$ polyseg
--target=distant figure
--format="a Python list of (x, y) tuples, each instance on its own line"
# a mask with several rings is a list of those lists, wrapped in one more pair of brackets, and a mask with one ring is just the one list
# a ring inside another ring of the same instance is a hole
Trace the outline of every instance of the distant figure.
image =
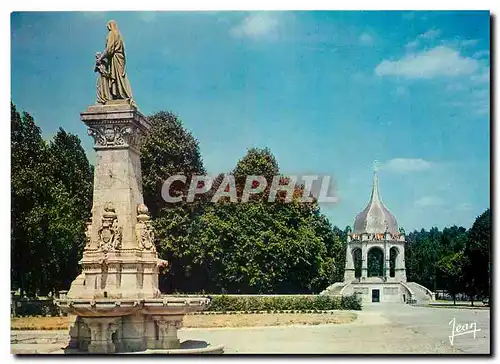
[[(97, 102), (101, 104), (105, 104), (109, 101), (114, 100), (127, 100), (131, 105), (135, 105), (133, 100), (131, 87), (126, 74), (126, 61), (124, 44), (115, 20), (112, 20), (107, 23), (107, 28), (109, 31), (106, 41), (106, 45), (104, 51), (96, 57), (96, 65), (95, 69), (100, 75), (98, 80), (97, 97)], [(102, 89), (98, 90), (100, 86)], [(107, 93), (106, 89), (110, 91)]]

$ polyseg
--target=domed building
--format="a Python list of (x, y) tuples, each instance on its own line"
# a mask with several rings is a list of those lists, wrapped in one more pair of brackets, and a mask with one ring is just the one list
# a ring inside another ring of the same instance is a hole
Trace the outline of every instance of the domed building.
[(434, 299), (434, 293), (428, 289), (414, 282), (407, 282), (405, 264), (405, 234), (403, 229), (398, 227), (396, 218), (383, 203), (380, 196), (377, 172), (374, 170), (372, 191), (369, 203), (355, 218), (353, 230), (348, 232), (346, 254), (346, 262), (343, 282), (337, 282), (325, 289), (321, 294), (341, 296), (356, 294), (361, 298), (362, 302), (384, 302), (421, 303)]

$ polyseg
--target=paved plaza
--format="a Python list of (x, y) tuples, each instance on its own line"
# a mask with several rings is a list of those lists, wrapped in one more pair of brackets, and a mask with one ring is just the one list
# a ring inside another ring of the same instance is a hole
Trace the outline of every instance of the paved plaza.
[[(355, 322), (348, 324), (252, 328), (212, 329), (184, 329), (179, 332), (181, 340), (188, 338), (207, 341), (212, 344), (225, 344), (225, 353), (291, 353), (312, 354), (316, 353), (327, 354), (401, 354), (405, 353), (420, 354), (428, 353), (457, 354), (463, 353), (472, 354), (488, 354), (490, 350), (490, 310), (417, 307), (400, 304), (366, 304)], [(478, 331), (475, 340), (471, 334), (455, 337), (453, 346), (451, 346), (448, 338), (451, 333), (449, 323), (454, 317), (458, 325), (476, 321)]]
[[(417, 354), (490, 354), (490, 311), (486, 309), (464, 309), (417, 307), (399, 304), (366, 304), (358, 315), (358, 319), (352, 323), (309, 326), (197, 329), (181, 329), (178, 334), (181, 341), (190, 340), (205, 341), (213, 345), (224, 345), (226, 354), (242, 353), (263, 354), (273, 353), (288, 354)], [(18, 338), (18, 343), (12, 345), (12, 352), (23, 353), (45, 353), (54, 352), (64, 344), (60, 340), (66, 338), (66, 332), (44, 332), (44, 336), (52, 336), (54, 340), (44, 340), (44, 344), (33, 344), (29, 337), (36, 336), (41, 337), (40, 333), (25, 331), (13, 333), (13, 338)], [(455, 317), (457, 325), (475, 322), (478, 330), (475, 340), (472, 334), (455, 337), (453, 346), (448, 342), (452, 327), (448, 324)]]

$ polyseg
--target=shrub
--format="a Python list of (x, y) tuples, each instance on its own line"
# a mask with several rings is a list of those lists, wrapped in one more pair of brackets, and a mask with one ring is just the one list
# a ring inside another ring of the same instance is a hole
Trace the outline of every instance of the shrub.
[(324, 296), (292, 296), (288, 297), (282, 296), (234, 296), (218, 295), (212, 297), (211, 304), (206, 311), (219, 311), (228, 312), (233, 311), (258, 312), (262, 311), (266, 312), (286, 310), (300, 312), (324, 312), (328, 310), (361, 310), (361, 304), (359, 300), (355, 295), (342, 297)]
[(361, 302), (359, 298), (354, 294), (355, 295), (347, 296), (342, 296), (341, 299), (341, 306), (346, 307), (348, 307), (345, 309), (357, 310), (361, 310)]

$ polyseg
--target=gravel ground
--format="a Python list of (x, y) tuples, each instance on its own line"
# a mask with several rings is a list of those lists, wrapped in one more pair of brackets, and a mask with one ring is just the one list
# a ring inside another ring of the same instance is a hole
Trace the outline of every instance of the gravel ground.
[[(184, 329), (179, 332), (181, 340), (191, 339), (203, 340), (212, 344), (224, 344), (226, 353), (262, 353), (313, 354), (317, 353), (344, 354), (483, 354), (490, 353), (489, 310), (471, 310), (419, 307), (397, 304), (371, 304), (366, 306), (358, 314), (358, 319), (352, 323), (346, 324), (307, 326), (267, 327), (246, 329), (242, 328), (208, 329)], [(481, 331), (476, 334), (476, 340), (472, 335), (456, 336), (452, 347), (448, 338), (451, 333), (449, 323), (455, 316), (457, 325), (474, 322)]]
[(220, 315), (190, 315), (185, 317), (183, 327), (186, 328), (223, 328), (244, 327), (277, 326), (302, 325), (337, 324), (347, 323), (355, 321), (357, 314), (344, 311), (336, 311), (332, 313), (322, 314), (291, 314), (287, 313), (271, 314), (244, 314), (230, 315), (226, 314)]
[[(357, 311), (358, 319), (351, 323), (307, 326), (297, 325), (274, 327), (230, 328), (184, 328), (179, 331), (180, 341), (189, 340), (205, 341), (213, 345), (223, 344), (225, 348), (224, 352), (228, 354), (235, 353), (265, 354), (269, 353), (294, 354), (456, 354), (464, 353), (471, 354), (490, 354), (490, 310), (473, 310), (419, 307), (397, 304), (371, 304), (365, 306), (361, 312)], [(42, 332), (24, 331), (12, 331), (11, 352), (52, 352), (59, 342), (67, 333), (63, 331)], [(475, 340), (471, 334), (455, 337), (453, 346), (448, 342), (452, 327), (448, 324), (454, 318), (458, 324), (476, 322), (478, 331)], [(44, 344), (31, 344), (39, 340), (45, 340)]]

